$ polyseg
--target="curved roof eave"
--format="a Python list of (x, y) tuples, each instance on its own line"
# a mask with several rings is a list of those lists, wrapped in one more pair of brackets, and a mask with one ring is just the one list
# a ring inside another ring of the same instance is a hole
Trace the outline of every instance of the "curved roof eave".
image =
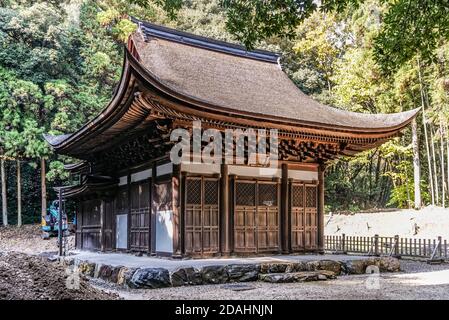
[[(127, 89), (132, 71), (136, 72), (151, 85), (161, 92), (178, 101), (186, 103), (189, 107), (198, 108), (202, 108), (214, 114), (219, 113), (231, 114), (234, 116), (248, 118), (257, 121), (263, 120), (279, 124), (290, 125), (297, 127), (306, 127), (331, 131), (338, 131), (342, 132), (363, 134), (396, 132), (408, 125), (417, 114), (420, 108), (404, 112), (391, 114), (371, 114), (366, 116), (381, 117), (395, 117), (400, 120), (395, 125), (381, 128), (361, 128), (345, 126), (331, 125), (321, 123), (264, 115), (253, 113), (240, 111), (222, 106), (212, 105), (194, 97), (179, 93), (157, 79), (147, 68), (134, 58), (130, 52), (125, 47), (125, 55), (122, 73), (118, 88), (110, 102), (101, 113), (74, 133), (57, 136), (46, 135), (45, 138), (50, 145), (57, 151), (62, 152), (68, 149), (74, 144), (87, 134), (96, 132), (102, 128), (106, 123), (110, 121), (111, 117), (118, 112), (117, 107), (123, 99)], [(342, 110), (340, 112), (350, 115), (356, 113)]]

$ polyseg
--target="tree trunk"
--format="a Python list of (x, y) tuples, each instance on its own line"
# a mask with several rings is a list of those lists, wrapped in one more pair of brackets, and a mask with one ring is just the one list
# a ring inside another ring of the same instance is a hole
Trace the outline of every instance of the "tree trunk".
[(444, 134), (446, 138), (446, 145), (447, 157), (446, 162), (447, 172), (446, 177), (447, 179), (446, 184), (448, 189), (447, 190), (449, 194), (449, 144), (448, 129), (446, 124), (445, 126)]
[(442, 206), (445, 207), (445, 181), (446, 181), (445, 177), (445, 173), (444, 154), (444, 147), (443, 132), (443, 128), (441, 120), (440, 123), (440, 158), (441, 170), (442, 190)]
[(46, 185), (46, 167), (45, 159), (43, 158), (41, 158), (41, 213), (42, 217), (45, 217), (47, 213), (47, 204)]
[(435, 151), (434, 140), (434, 135), (432, 127), (430, 125), (430, 140), (432, 153), (434, 182), (435, 200), (436, 204), (439, 205), (439, 188), (437, 171), (437, 167), (436, 160), (437, 160)]
[(431, 163), (431, 157), (429, 147), (429, 141), (427, 129), (425, 110), (425, 106), (424, 91), (421, 73), (421, 68), (419, 60), (417, 60), (418, 66), (418, 72), (420, 87), (421, 100), (422, 116), (423, 126), (424, 130), (425, 142), (427, 158), (428, 168), (428, 173), (430, 190), (432, 205), (435, 205), (435, 190), (433, 180), (432, 170)]
[(21, 167), (20, 160), (17, 160), (17, 220), (17, 224), (19, 227), (22, 226), (22, 201), (21, 182)]
[(415, 209), (420, 209), (421, 207), (421, 202), (420, 179), (420, 170), (419, 147), (417, 130), (417, 126), (416, 119), (413, 119), (412, 124), (412, 138), (413, 154), (414, 176), (414, 205)]
[(5, 160), (1, 158), (0, 163), (1, 179), (2, 199), (2, 209), (3, 225), (6, 226), (8, 225), (7, 208), (7, 198), (6, 181), (5, 164)]

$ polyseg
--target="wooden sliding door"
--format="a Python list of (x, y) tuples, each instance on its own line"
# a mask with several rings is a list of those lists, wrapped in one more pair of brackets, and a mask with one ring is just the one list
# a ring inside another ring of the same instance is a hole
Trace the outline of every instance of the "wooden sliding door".
[(185, 202), (184, 237), (185, 253), (192, 255), (208, 255), (217, 253), (219, 250), (219, 179), (210, 177), (186, 177), (185, 188)]

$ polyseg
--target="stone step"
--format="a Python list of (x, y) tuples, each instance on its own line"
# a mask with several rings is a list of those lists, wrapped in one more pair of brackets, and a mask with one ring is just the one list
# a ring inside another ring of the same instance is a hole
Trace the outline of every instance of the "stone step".
[(320, 271), (307, 271), (301, 272), (279, 273), (275, 273), (259, 274), (259, 280), (266, 282), (275, 283), (285, 283), (300, 282), (319, 281), (323, 281), (331, 279), (336, 279), (336, 275), (333, 271), (322, 270)]

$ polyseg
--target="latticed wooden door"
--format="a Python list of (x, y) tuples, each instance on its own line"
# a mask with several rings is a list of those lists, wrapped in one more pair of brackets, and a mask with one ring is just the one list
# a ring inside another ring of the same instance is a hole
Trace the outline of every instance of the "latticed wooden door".
[(305, 226), (304, 207), (304, 183), (292, 183), (291, 192), (291, 242), (292, 250), (297, 251), (304, 250), (304, 245), (305, 231), (304, 224)]
[(234, 250), (237, 252), (257, 253), (257, 234), (256, 211), (256, 182), (250, 181), (237, 181), (235, 185), (235, 193), (234, 228)]
[(131, 185), (130, 194), (131, 199), (130, 222), (130, 249), (134, 251), (149, 251), (150, 235), (150, 183), (146, 180), (145, 182), (137, 183)]
[(296, 251), (313, 250), (317, 248), (317, 230), (317, 185), (313, 184), (308, 184), (301, 182), (293, 182), (291, 188), (291, 240), (292, 250)]
[(317, 185), (313, 184), (305, 184), (305, 230), (305, 241), (304, 245), (306, 250), (313, 250), (318, 247), (317, 224), (318, 217), (317, 216)]
[(186, 253), (195, 255), (212, 254), (219, 252), (219, 182), (217, 178), (199, 177), (186, 177), (185, 208), (185, 213), (184, 226), (185, 234), (184, 241)]
[(234, 250), (237, 252), (247, 253), (268, 252), (278, 251), (279, 247), (279, 218), (278, 195), (278, 186), (276, 182), (248, 181), (237, 181), (235, 187), (234, 237)]

